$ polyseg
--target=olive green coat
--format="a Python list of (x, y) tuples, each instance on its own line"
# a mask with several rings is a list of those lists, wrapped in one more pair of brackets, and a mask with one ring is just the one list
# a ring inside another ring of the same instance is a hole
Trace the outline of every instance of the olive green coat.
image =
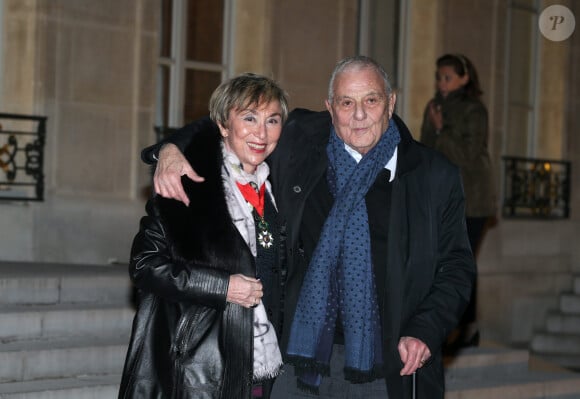
[(486, 108), (478, 99), (467, 96), (462, 89), (451, 93), (445, 98), (437, 94), (433, 100), (441, 107), (443, 118), (443, 128), (437, 132), (429, 118), (429, 103), (425, 109), (421, 131), (421, 142), (441, 152), (460, 168), (466, 197), (466, 217), (484, 217), (493, 216), (496, 211), (496, 199), (491, 162), (487, 144), (488, 138), (488, 117)]

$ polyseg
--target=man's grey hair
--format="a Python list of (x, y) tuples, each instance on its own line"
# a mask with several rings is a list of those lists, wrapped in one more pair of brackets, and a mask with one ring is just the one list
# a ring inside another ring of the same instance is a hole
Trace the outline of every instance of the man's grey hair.
[(384, 82), (385, 90), (387, 96), (390, 96), (392, 92), (390, 81), (387, 73), (381, 65), (373, 59), (367, 56), (359, 55), (345, 58), (337, 63), (331, 76), (328, 89), (328, 101), (332, 103), (334, 96), (334, 83), (337, 76), (346, 71), (354, 69), (358, 70), (367, 69), (367, 68), (375, 70), (382, 78)]

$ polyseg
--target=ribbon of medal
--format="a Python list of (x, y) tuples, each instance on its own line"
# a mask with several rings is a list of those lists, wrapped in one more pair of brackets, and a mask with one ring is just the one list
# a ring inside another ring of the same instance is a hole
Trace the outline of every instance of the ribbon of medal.
[(259, 189), (255, 183), (251, 182), (247, 184), (241, 184), (237, 182), (236, 183), (240, 191), (246, 200), (254, 208), (256, 216), (256, 226), (258, 229), (258, 233), (257, 240), (260, 246), (266, 249), (270, 248), (273, 244), (273, 237), (269, 229), (269, 224), (265, 221), (264, 216), (265, 192), (265, 185), (263, 183)]

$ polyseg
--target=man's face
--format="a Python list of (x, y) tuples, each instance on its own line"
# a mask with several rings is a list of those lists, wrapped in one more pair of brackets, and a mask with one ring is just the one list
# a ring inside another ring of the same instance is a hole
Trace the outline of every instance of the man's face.
[(394, 109), (396, 98), (394, 93), (387, 97), (384, 81), (378, 72), (370, 68), (359, 69), (355, 67), (344, 71), (336, 76), (334, 83), (334, 97), (331, 102), (326, 101), (326, 106), (331, 115), (333, 124), (338, 137), (351, 147), (361, 154), (365, 154), (376, 145), (387, 128)]

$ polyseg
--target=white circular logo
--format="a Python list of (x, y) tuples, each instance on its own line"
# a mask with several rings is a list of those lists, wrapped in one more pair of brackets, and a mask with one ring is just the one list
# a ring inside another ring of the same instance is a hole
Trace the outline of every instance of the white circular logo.
[(574, 31), (575, 27), (575, 18), (572, 12), (567, 7), (559, 5), (553, 5), (544, 9), (540, 15), (538, 23), (539, 24), (539, 28), (544, 37), (552, 41), (563, 41), (570, 37)]

